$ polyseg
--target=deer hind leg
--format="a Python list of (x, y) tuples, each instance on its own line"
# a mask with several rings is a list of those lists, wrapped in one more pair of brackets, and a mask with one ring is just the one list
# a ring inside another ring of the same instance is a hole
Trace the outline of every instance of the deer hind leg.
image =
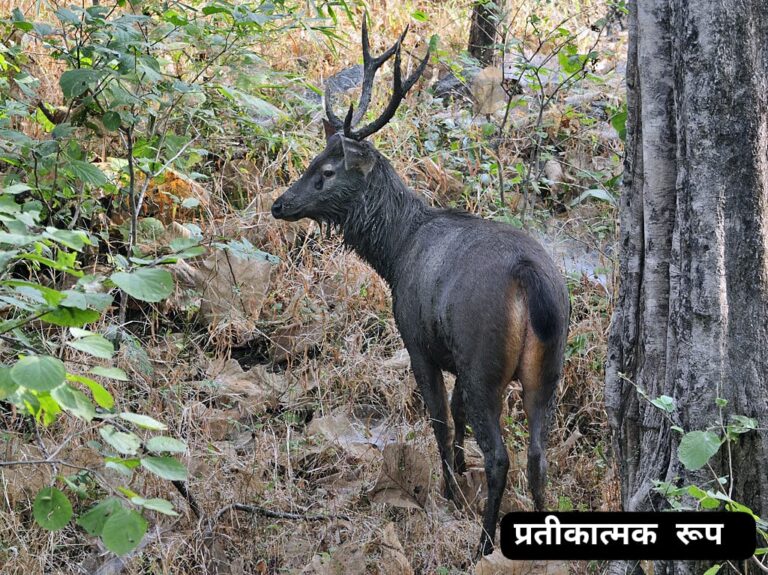
[(485, 555), (492, 552), (500, 505), (506, 484), (509, 465), (509, 458), (501, 432), (500, 421), (502, 398), (502, 392), (506, 384), (503, 374), (494, 372), (499, 370), (490, 370), (486, 367), (478, 367), (473, 373), (460, 376), (464, 384), (461, 388), (466, 414), (477, 442), (484, 456), (488, 495), (483, 520), (483, 530), (480, 543), (480, 552)]
[(466, 415), (463, 402), (461, 389), (462, 387), (461, 382), (457, 379), (451, 399), (451, 410), (454, 427), (454, 440), (453, 444), (454, 464), (454, 469), (457, 474), (462, 474), (466, 471), (466, 467), (464, 449), (464, 442), (466, 427)]
[(556, 397), (556, 388), (560, 377), (559, 362), (552, 351), (552, 347), (544, 344), (529, 330), (525, 343), (518, 372), (518, 377), (523, 387), (523, 406), (527, 417), (529, 429), (529, 441), (527, 471), (529, 488), (532, 493), (535, 509), (540, 511), (545, 509), (545, 493), (547, 466), (546, 451), (549, 424)]
[(412, 367), (417, 384), (423, 400), (426, 405), (438, 446), (443, 471), (444, 483), (444, 496), (450, 500), (457, 501), (457, 490), (453, 476), (454, 463), (452, 445), (453, 441), (452, 434), (448, 419), (449, 413), (447, 395), (441, 370), (420, 353), (409, 350), (411, 358)]

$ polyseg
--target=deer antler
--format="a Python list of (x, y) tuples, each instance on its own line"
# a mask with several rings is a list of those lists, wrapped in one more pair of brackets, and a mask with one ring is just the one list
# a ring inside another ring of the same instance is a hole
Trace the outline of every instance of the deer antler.
[[(403, 98), (421, 75), (426, 67), (430, 54), (429, 49), (426, 55), (412, 75), (403, 83), (401, 77), (401, 45), (408, 31), (408, 26), (402, 33), (395, 44), (378, 57), (371, 57), (366, 19), (364, 17), (362, 26), (363, 72), (362, 92), (357, 113), (354, 112), (354, 106), (350, 104), (350, 108), (343, 122), (333, 113), (330, 86), (326, 87), (325, 98), (325, 110), (329, 121), (336, 131), (343, 130), (345, 136), (352, 139), (361, 140), (382, 128), (393, 116)], [(352, 126), (357, 124), (366, 112), (370, 103), (375, 75), (378, 70), (394, 53), (395, 63), (393, 86), (393, 96), (383, 114), (375, 121), (357, 131), (352, 131)]]

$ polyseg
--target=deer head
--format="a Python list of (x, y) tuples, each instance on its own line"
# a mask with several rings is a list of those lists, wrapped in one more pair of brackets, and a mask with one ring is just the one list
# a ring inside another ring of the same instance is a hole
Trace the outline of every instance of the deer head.
[[(336, 116), (332, 108), (333, 101), (330, 87), (326, 87), (325, 98), (325, 107), (327, 118), (324, 122), (327, 140), (325, 150), (314, 159), (299, 180), (274, 202), (271, 211), (275, 218), (293, 221), (303, 218), (310, 218), (320, 222), (339, 224), (343, 219), (350, 203), (367, 189), (374, 166), (384, 159), (365, 138), (380, 130), (394, 115), (402, 100), (424, 71), (429, 59), (429, 51), (413, 73), (403, 81), (401, 74), (401, 46), (408, 29), (403, 32), (395, 44), (378, 57), (373, 57), (370, 52), (366, 19), (362, 26), (363, 74), (362, 91), (357, 112), (351, 104), (343, 122)], [(357, 125), (364, 116), (369, 106), (376, 72), (391, 56), (395, 55), (392, 95), (388, 105), (376, 120), (358, 129)]]

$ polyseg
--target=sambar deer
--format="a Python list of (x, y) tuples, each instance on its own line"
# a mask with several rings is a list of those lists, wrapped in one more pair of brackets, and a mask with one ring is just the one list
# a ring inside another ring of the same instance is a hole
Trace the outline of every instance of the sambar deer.
[[(357, 114), (351, 105), (343, 123), (333, 112), (330, 89), (325, 94), (327, 148), (310, 163), (305, 173), (274, 202), (271, 211), (275, 218), (294, 221), (305, 217), (341, 229), (345, 244), (366, 260), (391, 287), (394, 318), (409, 354), (417, 385), (429, 412), (442, 463), (446, 496), (459, 504), (454, 475), (465, 472), (464, 441), (467, 421), (483, 453), (488, 490), (480, 547), (483, 555), (492, 552), (501, 499), (506, 485), (509, 460), (500, 425), (504, 390), (513, 379), (521, 381), (530, 437), (527, 475), (536, 510), (545, 509), (546, 447), (548, 424), (560, 379), (570, 310), (568, 293), (562, 276), (542, 246), (527, 234), (503, 223), (486, 220), (461, 211), (432, 208), (405, 185), (388, 160), (364, 139), (382, 128), (394, 115), (402, 99), (424, 71), (430, 52), (404, 82), (401, 77), (401, 45), (407, 29), (393, 46), (379, 57), (371, 56), (365, 19), (362, 28), (364, 76)], [(368, 125), (354, 129), (368, 108), (376, 72), (394, 54), (393, 96), (380, 116)], [(457, 375), (450, 405), (454, 431), (449, 426), (449, 406), (442, 370)]]

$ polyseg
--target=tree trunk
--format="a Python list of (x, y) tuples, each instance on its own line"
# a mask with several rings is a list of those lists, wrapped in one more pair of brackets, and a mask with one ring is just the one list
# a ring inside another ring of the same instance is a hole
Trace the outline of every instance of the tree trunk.
[(472, 13), (468, 46), (469, 53), (481, 63), (483, 67), (491, 66), (495, 50), (495, 45), (497, 33), (497, 25), (500, 17), (502, 2), (492, 3), (479, 1), (474, 4)]
[[(768, 213), (768, 3), (764, 0), (730, 0), (695, 2), (684, 0), (638, 0), (629, 3), (628, 116), (624, 185), (620, 208), (620, 286), (611, 328), (606, 376), (606, 404), (613, 433), (614, 452), (620, 467), (623, 508), (628, 511), (664, 509), (666, 501), (652, 490), (654, 480), (702, 484), (714, 478), (709, 470), (688, 472), (676, 458), (680, 436), (657, 408), (638, 395), (636, 385), (651, 399), (665, 394), (677, 400), (676, 423), (687, 431), (710, 429), (720, 432), (721, 414), (715, 398), (727, 399), (722, 418), (737, 414), (757, 419), (760, 430), (741, 435), (728, 454), (724, 448), (711, 462), (717, 476), (728, 476), (734, 500), (745, 504), (762, 517), (768, 516)], [(699, 564), (658, 562), (654, 574), (701, 572)], [(634, 565), (613, 566), (612, 572), (628, 572)]]

